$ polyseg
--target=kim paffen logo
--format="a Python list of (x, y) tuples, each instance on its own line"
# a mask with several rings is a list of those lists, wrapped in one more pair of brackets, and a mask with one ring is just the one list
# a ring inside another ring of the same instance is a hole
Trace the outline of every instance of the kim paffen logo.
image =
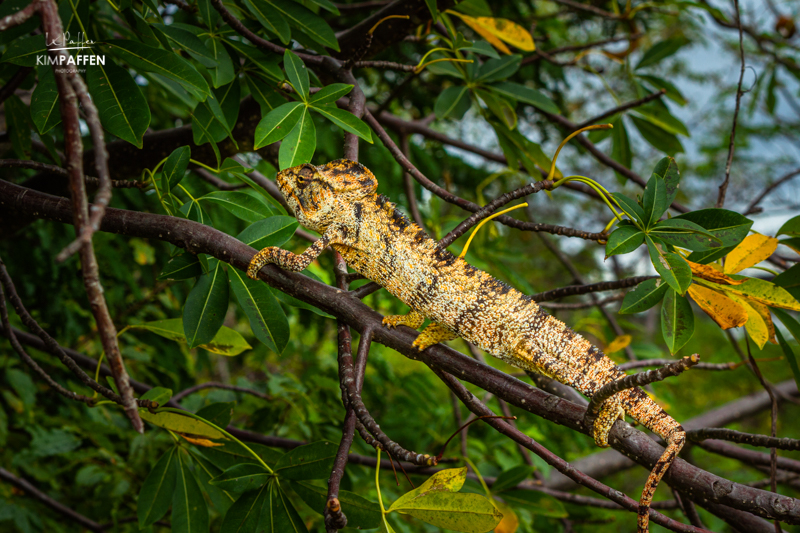
[[(48, 34), (45, 35), (45, 43), (47, 48), (52, 51), (67, 50), (79, 50), (74, 56), (70, 53), (67, 55), (60, 54), (53, 56), (46, 54), (40, 54), (36, 56), (36, 65), (47, 65), (59, 67), (74, 67), (70, 68), (56, 69), (60, 72), (85, 72), (85, 68), (80, 68), (81, 66), (90, 65), (105, 65), (106, 56), (94, 53), (91, 49), (95, 42), (86, 38), (85, 33), (79, 32), (76, 39), (72, 39), (69, 32), (65, 32), (61, 36), (53, 38)], [(89, 50), (89, 53), (81, 53), (80, 50)]]

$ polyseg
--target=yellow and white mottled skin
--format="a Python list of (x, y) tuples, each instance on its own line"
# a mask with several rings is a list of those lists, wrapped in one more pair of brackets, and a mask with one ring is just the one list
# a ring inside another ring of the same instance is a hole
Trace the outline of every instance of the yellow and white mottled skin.
[[(278, 187), (302, 225), (320, 233), (322, 237), (301, 255), (274, 247), (266, 248), (255, 255), (247, 273), (253, 279), (264, 265), (274, 263), (287, 270), (302, 271), (329, 245), (338, 251), (350, 267), (383, 287), (413, 309), (408, 315), (386, 317), (383, 323), (389, 327), (400, 325), (419, 328), (427, 316), (432, 322), (413, 343), (421, 350), (437, 343), (461, 337), (513, 366), (547, 375), (591, 397), (604, 385), (625, 376), (601, 351), (560, 321), (546, 313), (532, 299), (443, 249), (419, 227), (411, 222), (386, 198), (376, 193), (377, 181), (372, 173), (361, 164), (346, 160), (338, 160), (319, 167), (307, 164), (281, 171), (277, 177)], [(649, 506), (658, 483), (685, 443), (684, 429), (639, 388), (623, 390), (605, 401), (593, 429), (593, 435), (598, 446), (608, 446), (608, 434), (614, 422), (627, 414), (667, 441), (668, 445), (646, 482), (639, 505), (638, 530), (644, 532), (648, 530)]]

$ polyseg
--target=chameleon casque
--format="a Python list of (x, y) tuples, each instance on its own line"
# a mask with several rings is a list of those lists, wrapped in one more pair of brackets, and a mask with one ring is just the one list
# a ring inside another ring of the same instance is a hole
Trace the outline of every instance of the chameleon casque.
[[(388, 328), (403, 325), (418, 329), (427, 316), (432, 322), (413, 343), (420, 351), (437, 343), (461, 337), (514, 366), (549, 376), (591, 397), (604, 385), (626, 375), (600, 350), (564, 324), (541, 309), (534, 300), (442, 248), (420, 227), (412, 223), (385, 197), (376, 193), (378, 183), (372, 172), (358, 162), (338, 160), (321, 166), (306, 164), (281, 171), (277, 176), (278, 187), (302, 225), (323, 235), (300, 256), (276, 247), (264, 248), (253, 257), (247, 275), (254, 279), (265, 264), (273, 263), (286, 270), (302, 271), (329, 245), (339, 252), (351, 268), (381, 285), (411, 308), (410, 314), (384, 317), (383, 322)], [(608, 447), (608, 434), (615, 421), (627, 414), (665, 440), (668, 446), (647, 479), (639, 504), (638, 531), (648, 531), (649, 506), (658, 483), (685, 443), (684, 429), (638, 387), (621, 391), (605, 401), (593, 427), (594, 441), (601, 447)]]

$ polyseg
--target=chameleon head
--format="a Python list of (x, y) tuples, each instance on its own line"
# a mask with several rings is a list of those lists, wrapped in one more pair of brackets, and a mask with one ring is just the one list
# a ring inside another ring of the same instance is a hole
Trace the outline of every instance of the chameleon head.
[(319, 166), (304, 164), (278, 172), (276, 179), (278, 187), (300, 223), (304, 226), (322, 233), (341, 214), (347, 211), (346, 207), (364, 197), (376, 193), (377, 181), (372, 172), (359, 163), (345, 159), (341, 159)]

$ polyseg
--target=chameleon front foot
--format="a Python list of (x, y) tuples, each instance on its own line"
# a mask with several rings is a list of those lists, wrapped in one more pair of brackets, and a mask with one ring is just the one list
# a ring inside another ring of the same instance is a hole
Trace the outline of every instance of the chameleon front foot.
[(252, 279), (257, 280), (259, 271), (267, 264), (275, 264), (286, 270), (295, 271), (303, 270), (308, 264), (303, 261), (303, 257), (277, 247), (268, 247), (261, 250), (253, 256), (247, 270), (247, 276)]
[(436, 322), (432, 322), (427, 328), (426, 327), (413, 343), (413, 346), (417, 348), (419, 351), (423, 351), (427, 348), (433, 345), (455, 339), (459, 336), (447, 327)]
[(396, 328), (397, 326), (404, 325), (416, 330), (424, 323), (424, 316), (416, 311), (412, 310), (407, 315), (389, 315), (383, 318), (382, 324), (390, 328)]
[(624, 418), (625, 413), (620, 400), (612, 397), (603, 403), (599, 413), (593, 424), (592, 432), (594, 440), (599, 447), (609, 447), (608, 435), (617, 419)]

